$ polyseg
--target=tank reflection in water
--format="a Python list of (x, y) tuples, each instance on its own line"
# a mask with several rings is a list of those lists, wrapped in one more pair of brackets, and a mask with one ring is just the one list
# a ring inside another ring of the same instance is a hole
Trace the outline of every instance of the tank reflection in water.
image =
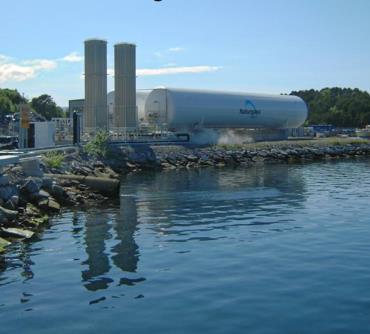
[(67, 211), (54, 219), (50, 227), (30, 243), (14, 243), (0, 262), (0, 311), (3, 332), (49, 333), (52, 326), (54, 333), (116, 333), (122, 331), (133, 333), (162, 332), (169, 333), (243, 333), (247, 332), (276, 333), (327, 333), (332, 332), (363, 333), (370, 327), (367, 311), (370, 304), (369, 281), (370, 227), (368, 223), (370, 191), (370, 162), (363, 161), (289, 166), (285, 165), (258, 166), (246, 169), (210, 169), (132, 174), (123, 178), (120, 201), (85, 211)]
[[(186, 241), (188, 236), (192, 239), (198, 238), (202, 240), (224, 237), (223, 231), (219, 234), (218, 230), (231, 229), (236, 226), (277, 224), (287, 222), (286, 213), (290, 210), (301, 207), (304, 203), (304, 186), (302, 177), (299, 170), (290, 170), (285, 167), (264, 168), (264, 165), (247, 170), (236, 169), (232, 171), (212, 170), (172, 171), (165, 173), (150, 173), (143, 175), (130, 175), (123, 183), (122, 198), (129, 203), (136, 206), (138, 220), (142, 223), (150, 223), (152, 229), (162, 235), (172, 236), (164, 241), (169, 242), (177, 241), (182, 242)], [(300, 226), (294, 224), (281, 226), (281, 228), (295, 228)], [(256, 216), (257, 212), (264, 213)]]

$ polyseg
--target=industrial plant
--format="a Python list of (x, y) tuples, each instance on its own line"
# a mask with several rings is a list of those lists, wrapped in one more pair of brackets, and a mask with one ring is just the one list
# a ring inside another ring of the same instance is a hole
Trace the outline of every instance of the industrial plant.
[(142, 91), (136, 89), (136, 45), (129, 43), (119, 43), (114, 45), (114, 92), (107, 93), (107, 41), (99, 39), (87, 39), (85, 43), (85, 100), (70, 100), (70, 111), (82, 111), (82, 130), (85, 137), (93, 136), (99, 131), (109, 131), (113, 140), (130, 141), (151, 140), (155, 141), (166, 140), (176, 141), (191, 140), (204, 131), (211, 130), (218, 133), (231, 130), (236, 131), (249, 137), (254, 134), (258, 134), (258, 139), (286, 139), (288, 129), (301, 127), (307, 117), (307, 107), (304, 101), (297, 96), (257, 94), (251, 93), (186, 89), (160, 88)]

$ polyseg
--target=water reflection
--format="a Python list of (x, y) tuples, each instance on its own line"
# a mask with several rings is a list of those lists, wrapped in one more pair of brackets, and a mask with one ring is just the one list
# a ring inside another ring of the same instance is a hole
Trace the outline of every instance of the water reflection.
[(110, 235), (109, 231), (110, 229), (109, 220), (106, 214), (92, 211), (86, 214), (85, 230), (84, 239), (86, 247), (86, 252), (88, 256), (87, 260), (82, 263), (88, 266), (87, 270), (82, 271), (82, 278), (85, 283), (84, 286), (89, 290), (94, 291), (107, 288), (109, 284), (114, 281), (109, 278), (101, 276), (109, 272), (111, 267), (109, 261), (108, 254), (106, 251), (105, 242), (109, 239)]
[[(195, 240), (205, 242), (229, 237), (228, 230), (239, 227), (248, 228), (249, 234), (282, 231), (299, 227), (299, 222), (289, 220), (288, 214), (303, 206), (306, 198), (305, 179), (300, 168), (296, 166), (285, 166), (277, 165), (243, 169), (207, 169), (187, 171), (172, 171), (160, 173), (145, 173), (129, 175), (123, 180), (119, 207), (103, 208), (96, 208), (87, 212), (76, 212), (71, 215), (68, 224), (72, 221), (71, 235), (77, 248), (83, 248), (87, 258), (82, 263), (81, 274), (83, 285), (88, 291), (104, 290), (112, 286), (134, 286), (146, 280), (137, 274), (140, 256), (139, 246), (135, 240), (135, 236), (139, 229), (147, 229), (157, 238), (164, 242), (190, 242)], [(36, 249), (35, 244), (21, 243), (17, 247), (15, 259), (0, 260), (0, 272), (13, 268), (21, 268), (22, 275), (26, 280), (34, 278), (32, 255)], [(29, 296), (21, 297), (27, 302)], [(0, 286), (2, 278), (0, 273)]]
[[(117, 268), (126, 273), (136, 273), (139, 257), (139, 248), (134, 239), (134, 234), (137, 228), (138, 221), (137, 217), (135, 201), (133, 197), (126, 197), (122, 196), (120, 200), (120, 206), (118, 211), (115, 207), (113, 215), (103, 214), (99, 210), (86, 214), (85, 231), (84, 235), (85, 247), (88, 258), (82, 264), (87, 266), (88, 268), (82, 272), (82, 278), (85, 283), (84, 286), (91, 291), (95, 291), (105, 289), (114, 281), (109, 274), (113, 265)], [(132, 286), (145, 280), (144, 278), (140, 278), (121, 277), (116, 285), (127, 285)], [(116, 242), (110, 249), (107, 244), (114, 238)], [(75, 226), (74, 231), (77, 231)]]
[[(166, 242), (177, 241), (182, 242), (197, 239), (201, 241), (206, 241), (224, 237), (224, 235), (210, 236), (209, 231), (223, 230), (238, 226), (262, 226), (289, 222), (285, 217), (293, 210), (303, 206), (305, 199), (305, 184), (300, 168), (276, 165), (277, 166), (260, 166), (248, 169), (220, 170), (215, 169), (184, 171), (172, 171), (161, 173), (135, 174), (127, 176), (123, 182), (122, 196), (135, 199), (125, 204), (137, 207), (129, 210), (135, 211), (140, 222), (150, 224), (152, 229), (160, 235), (172, 235), (173, 239), (167, 239)], [(196, 232), (208, 232), (207, 236), (195, 235)], [(290, 228), (299, 227), (285, 224), (283, 228)]]
[(120, 209), (115, 218), (116, 222), (114, 226), (116, 233), (116, 239), (118, 242), (111, 250), (113, 254), (112, 259), (114, 264), (123, 271), (130, 272), (136, 272), (139, 257), (138, 246), (135, 242), (134, 238), (134, 234), (137, 228), (138, 221), (137, 216), (137, 208), (134, 197), (129, 196), (122, 196), (120, 200)]

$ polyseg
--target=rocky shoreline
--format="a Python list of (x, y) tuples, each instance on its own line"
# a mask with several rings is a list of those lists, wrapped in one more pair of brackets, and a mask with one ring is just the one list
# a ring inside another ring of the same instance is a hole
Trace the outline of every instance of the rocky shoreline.
[(82, 155), (79, 151), (72, 150), (63, 152), (63, 162), (59, 168), (47, 166), (45, 157), (32, 159), (32, 170), (30, 174), (30, 160), (24, 166), (20, 165), (12, 166), (2, 172), (0, 179), (0, 253), (13, 241), (29, 239), (48, 222), (50, 216), (60, 213), (63, 208), (81, 207), (86, 208), (117, 197), (119, 193), (119, 175), (108, 166), (95, 158)]
[(365, 156), (370, 154), (370, 141), (364, 140), (345, 139), (339, 140), (319, 140), (274, 142), (238, 145), (231, 145), (204, 147), (197, 147), (189, 148), (177, 146), (158, 146), (135, 148), (121, 148), (117, 155), (121, 156), (121, 172), (135, 172), (143, 170), (161, 170), (182, 169), (211, 167), (240, 166), (247, 167), (262, 163), (284, 163), (305, 162), (346, 158), (353, 158)]
[(57, 214), (64, 208), (96, 206), (100, 203), (119, 197), (120, 175), (147, 170), (163, 170), (180, 169), (233, 167), (240, 166), (244, 168), (258, 164), (269, 163), (291, 163), (338, 159), (358, 158), (370, 155), (370, 141), (348, 139), (332, 140), (295, 141), (274, 142), (238, 145), (199, 147), (165, 146), (143, 146), (110, 148), (109, 153), (105, 157), (91, 156), (79, 148), (64, 151), (59, 154), (62, 158), (59, 164), (50, 163), (50, 157), (42, 156), (38, 159), (33, 159), (30, 169), (30, 162), (24, 165), (11, 166), (0, 175), (0, 254), (12, 241), (32, 238), (34, 234), (48, 222), (49, 216)]

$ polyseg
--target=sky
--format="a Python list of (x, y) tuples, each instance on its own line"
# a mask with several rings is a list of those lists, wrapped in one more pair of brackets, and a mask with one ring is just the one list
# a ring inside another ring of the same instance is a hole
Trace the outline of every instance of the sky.
[(293, 90), (330, 87), (350, 87), (370, 91), (370, 1), (366, 0), (165, 0), (158, 2), (152, 0), (63, 0), (59, 1), (33, 0), (2, 1), (1, 8), (0, 53), (0, 88), (15, 88), (29, 98), (46, 93), (52, 96), (59, 105), (68, 106), (68, 99), (84, 98), (83, 64), (84, 40), (90, 38), (102, 38), (108, 40), (108, 91), (113, 90), (113, 45), (119, 42), (134, 42), (137, 46), (137, 88), (144, 89), (163, 86), (170, 87), (230, 90), (269, 93), (288, 93)]

